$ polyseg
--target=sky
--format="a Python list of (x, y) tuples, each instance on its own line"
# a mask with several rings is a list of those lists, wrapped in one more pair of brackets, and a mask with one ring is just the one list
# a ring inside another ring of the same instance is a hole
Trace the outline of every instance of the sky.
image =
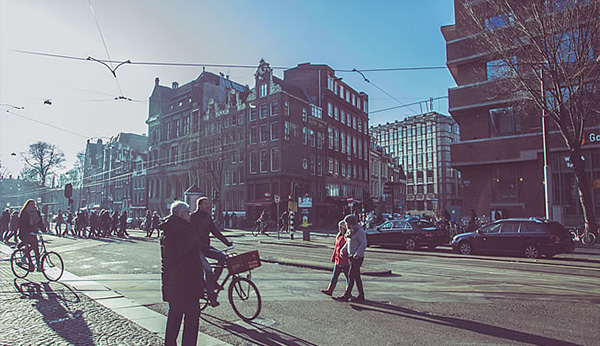
[[(0, 164), (12, 174), (17, 174), (23, 166), (21, 156), (33, 142), (44, 141), (56, 145), (66, 154), (65, 170), (72, 168), (77, 152), (85, 150), (86, 141), (107, 140), (121, 132), (147, 134), (148, 101), (156, 76), (165, 87), (176, 81), (182, 85), (196, 78), (202, 71), (202, 67), (123, 65), (116, 70), (117, 78), (104, 66), (97, 62), (44, 56), (24, 52), (44, 53), (81, 58), (109, 59), (115, 61), (171, 62), (257, 66), (262, 57), (273, 66), (292, 67), (300, 63), (326, 64), (338, 70), (445, 66), (445, 44), (440, 27), (454, 23), (453, 0), (398, 1), (252, 0), (0, 0)], [(448, 89), (456, 85), (447, 69), (405, 71), (364, 72), (370, 83), (354, 72), (335, 72), (356, 90), (366, 92), (370, 99), (370, 125), (377, 125), (427, 111), (425, 106), (414, 105), (382, 112), (378, 110), (446, 96)], [(206, 67), (207, 71), (228, 74), (232, 80), (253, 87), (254, 68)], [(434, 101), (433, 111), (448, 114), (447, 98)], [(276, 69), (274, 74), (283, 78), (283, 69)], [(132, 100), (115, 100), (120, 95)]]

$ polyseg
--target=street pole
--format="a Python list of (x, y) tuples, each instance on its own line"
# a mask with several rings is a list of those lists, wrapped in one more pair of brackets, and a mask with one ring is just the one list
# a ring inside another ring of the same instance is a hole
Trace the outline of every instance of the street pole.
[(542, 101), (543, 103), (541, 108), (542, 114), (542, 130), (543, 150), (544, 172), (544, 184), (545, 206), (545, 217), (549, 220), (553, 218), (552, 211), (552, 206), (553, 198), (552, 193), (551, 172), (551, 168), (549, 164), (549, 149), (547, 131), (547, 115), (545, 111), (545, 104), (546, 100), (545, 93), (545, 88), (543, 74), (543, 67), (540, 67), (540, 86), (542, 94)]

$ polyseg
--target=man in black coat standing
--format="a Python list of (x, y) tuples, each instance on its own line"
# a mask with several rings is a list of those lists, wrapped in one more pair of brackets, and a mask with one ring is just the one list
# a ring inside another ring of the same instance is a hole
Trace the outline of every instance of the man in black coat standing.
[[(210, 235), (211, 233), (227, 246), (233, 245), (221, 232), (215, 225), (210, 214), (210, 202), (207, 197), (200, 197), (197, 201), (197, 208), (191, 216), (191, 223), (198, 237), (201, 254), (201, 259), (206, 277), (207, 294), (210, 305), (214, 307), (219, 305), (216, 299), (215, 289), (217, 284), (217, 280), (222, 272), (225, 262), (225, 255), (221, 252), (210, 246)], [(217, 259), (218, 265), (213, 273), (209, 263), (206, 258)]]
[(178, 335), (182, 319), (185, 314), (182, 345), (196, 345), (198, 332), (200, 311), (199, 306), (199, 300), (203, 295), (203, 272), (197, 235), (195, 235), (190, 223), (190, 209), (188, 203), (178, 201), (171, 204), (171, 215), (159, 226), (163, 231), (161, 239), (162, 277), (162, 288), (163, 300), (169, 303), (169, 307), (165, 337), (165, 345), (176, 345)]

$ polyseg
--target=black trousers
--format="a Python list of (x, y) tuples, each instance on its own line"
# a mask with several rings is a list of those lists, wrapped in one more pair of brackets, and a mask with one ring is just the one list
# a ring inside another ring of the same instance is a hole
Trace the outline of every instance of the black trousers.
[(351, 296), (353, 287), (356, 284), (359, 296), (364, 296), (364, 293), (362, 281), (360, 274), (360, 268), (364, 260), (364, 257), (354, 258), (349, 258), (350, 267), (348, 277), (349, 275), (349, 281), (344, 296)]
[(182, 343), (183, 346), (196, 346), (199, 324), (200, 311), (198, 299), (189, 301), (179, 300), (169, 302), (169, 308), (167, 317), (167, 321), (165, 337), (165, 346), (177, 345), (177, 340), (182, 320), (183, 319), (184, 323)]

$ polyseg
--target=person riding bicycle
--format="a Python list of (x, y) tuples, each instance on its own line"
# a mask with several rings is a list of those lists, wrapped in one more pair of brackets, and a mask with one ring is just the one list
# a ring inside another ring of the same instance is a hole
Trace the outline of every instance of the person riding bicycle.
[[(217, 286), (217, 281), (224, 267), (226, 258), (225, 254), (210, 246), (210, 235), (211, 233), (227, 246), (233, 245), (221, 232), (215, 225), (210, 214), (210, 200), (206, 197), (200, 197), (197, 201), (197, 209), (191, 214), (191, 223), (199, 239), (199, 243), (201, 254), (200, 254), (206, 278), (207, 297), (211, 306), (215, 307), (219, 305), (217, 299), (215, 290)], [(217, 259), (218, 265), (213, 272), (207, 258)]]
[(266, 232), (267, 225), (268, 221), (268, 215), (265, 210), (262, 210), (262, 211), (259, 217), (256, 221), (257, 225), (259, 226), (259, 230), (261, 234), (265, 234)]
[(40, 230), (44, 231), (45, 227), (42, 220), (41, 214), (37, 207), (35, 200), (30, 199), (25, 202), (20, 211), (19, 216), (19, 237), (23, 244), (29, 245), (26, 253), (26, 257), (31, 267), (32, 263), (31, 258), (31, 250), (33, 250), (35, 254), (36, 265), (38, 271), (41, 271), (39, 246), (37, 236), (37, 231)]

